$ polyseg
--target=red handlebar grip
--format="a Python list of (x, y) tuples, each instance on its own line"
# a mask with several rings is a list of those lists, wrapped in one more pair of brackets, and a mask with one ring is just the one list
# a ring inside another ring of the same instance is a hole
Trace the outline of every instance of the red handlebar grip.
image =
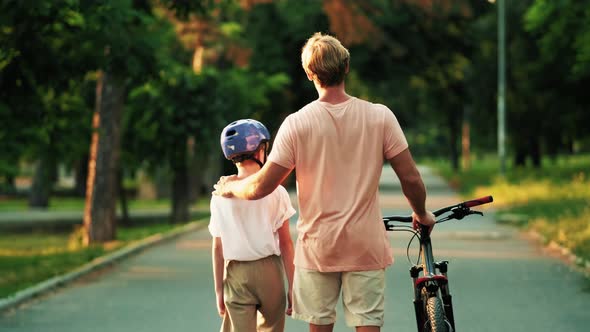
[(491, 196), (486, 196), (480, 198), (464, 202), (464, 206), (468, 207), (472, 207), (476, 206), (493, 202), (493, 197)]

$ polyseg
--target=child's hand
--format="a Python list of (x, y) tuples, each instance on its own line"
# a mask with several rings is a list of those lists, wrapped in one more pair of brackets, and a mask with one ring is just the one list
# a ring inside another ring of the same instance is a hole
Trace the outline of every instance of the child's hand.
[(223, 294), (217, 296), (217, 307), (218, 313), (220, 317), (224, 317), (225, 313), (225, 307)]
[(290, 290), (287, 295), (288, 305), (286, 312), (286, 315), (291, 316), (292, 314), (292, 293)]

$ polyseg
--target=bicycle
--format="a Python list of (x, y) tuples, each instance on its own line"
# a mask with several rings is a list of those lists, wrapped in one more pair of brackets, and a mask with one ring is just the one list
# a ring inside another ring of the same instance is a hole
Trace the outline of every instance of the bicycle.
[[(455, 332), (455, 325), (452, 302), (452, 297), (449, 290), (449, 282), (447, 274), (449, 261), (444, 260), (435, 263), (433, 254), (429, 227), (421, 225), (417, 231), (411, 226), (388, 224), (392, 222), (412, 223), (412, 216), (384, 216), (383, 221), (387, 231), (408, 231), (414, 234), (409, 241), (407, 249), (408, 260), (412, 263), (409, 254), (410, 246), (414, 238), (418, 238), (420, 243), (420, 251), (418, 260), (410, 269), (410, 275), (413, 281), (414, 297), (413, 301), (418, 332)], [(467, 201), (454, 205), (442, 208), (433, 212), (436, 218), (450, 212), (448, 215), (436, 220), (437, 224), (453, 219), (460, 220), (469, 215), (476, 214), (484, 216), (482, 212), (470, 210), (471, 207), (493, 202), (493, 196), (488, 196), (477, 199)]]

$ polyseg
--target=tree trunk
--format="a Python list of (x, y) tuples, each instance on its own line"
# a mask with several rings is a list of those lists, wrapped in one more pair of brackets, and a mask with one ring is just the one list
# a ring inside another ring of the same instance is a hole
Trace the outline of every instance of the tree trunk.
[[(209, 153), (209, 150), (200, 145), (193, 143), (191, 147), (191, 142), (189, 139), (189, 174), (188, 172), (190, 186), (189, 188), (190, 202), (192, 203), (196, 201), (199, 197), (205, 193), (209, 194), (212, 189), (212, 184), (211, 186), (211, 190), (208, 190), (210, 180), (207, 179), (212, 171), (211, 166), (213, 162), (218, 160), (218, 155)], [(217, 177), (214, 182), (217, 183)]]
[(188, 152), (187, 158), (188, 160), (189, 169), (187, 173), (189, 184), (189, 200), (191, 203), (195, 202), (200, 194), (200, 190), (202, 174), (201, 175), (202, 170), (206, 169), (206, 165), (201, 164), (200, 161), (205, 159), (205, 155), (199, 155), (196, 150), (196, 146), (194, 138), (190, 137), (187, 144)]
[[(203, 191), (202, 190), (202, 194), (209, 196), (212, 191), (214, 190), (213, 185), (216, 184), (223, 171), (223, 164), (225, 159), (218, 154), (210, 153), (207, 159), (207, 168), (203, 171), (202, 182), (201, 186)], [(234, 174), (235, 172), (235, 166), (234, 168)]]
[(459, 171), (459, 153), (457, 145), (459, 137), (458, 132), (460, 127), (459, 122), (461, 121), (459, 117), (455, 114), (457, 112), (449, 112), (448, 122), (449, 134), (450, 159), (453, 171)]
[(470, 122), (469, 115), (470, 112), (468, 108), (465, 108), (464, 113), (462, 129), (462, 169), (466, 170), (470, 169), (471, 165), (470, 144)]
[(532, 136), (530, 139), (529, 150), (529, 154), (531, 158), (532, 162), (532, 165), (536, 168), (540, 168), (541, 166), (541, 154), (539, 138), (538, 136)]
[(85, 212), (84, 210), (85, 244), (100, 243), (114, 240), (116, 235), (117, 172), (119, 168), (120, 146), (120, 127), (121, 115), (124, 97), (124, 89), (121, 81), (117, 81), (110, 72), (102, 72), (97, 82), (95, 111), (93, 119), (93, 130), (89, 160)]
[(16, 193), (17, 189), (16, 188), (16, 178), (14, 175), (10, 174), (9, 175), (5, 175), (6, 181), (6, 188), (8, 193), (11, 194)]
[(49, 204), (49, 199), (53, 183), (56, 166), (53, 158), (48, 155), (44, 155), (35, 163), (33, 180), (29, 195), (29, 207), (36, 208), (47, 208)]
[(173, 223), (187, 222), (190, 218), (190, 210), (189, 189), (188, 185), (189, 181), (187, 162), (187, 148), (186, 141), (178, 145), (178, 154), (176, 155), (177, 159), (172, 162), (173, 167), (172, 196), (172, 212), (170, 221)]
[(576, 153), (575, 148), (575, 141), (573, 137), (568, 137), (566, 140), (565, 146), (566, 152), (567, 154), (572, 155)]
[(526, 150), (519, 146), (517, 148), (516, 146), (514, 165), (517, 167), (524, 167), (526, 164)]
[(121, 224), (124, 225), (129, 225), (131, 224), (131, 220), (129, 216), (129, 213), (127, 197), (124, 186), (124, 182), (123, 171), (119, 169), (117, 176), (117, 184), (120, 200), (120, 205), (122, 217), (121, 220)]
[(187, 222), (190, 218), (189, 198), (188, 183), (188, 176), (187, 167), (186, 166), (182, 167), (178, 167), (174, 169), (174, 173), (172, 200), (172, 211), (171, 222), (174, 223)]
[(75, 178), (74, 191), (76, 195), (80, 197), (84, 197), (86, 190), (86, 186), (88, 174), (88, 163), (89, 155), (84, 155), (78, 162), (75, 169)]

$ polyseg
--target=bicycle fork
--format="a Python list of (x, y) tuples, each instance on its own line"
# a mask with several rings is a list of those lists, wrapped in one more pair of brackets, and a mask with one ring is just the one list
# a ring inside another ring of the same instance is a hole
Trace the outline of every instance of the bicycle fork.
[[(448, 281), (440, 286), (442, 300), (446, 317), (452, 328), (455, 332), (455, 326), (453, 309), (452, 304), (452, 296), (450, 293), (449, 288)], [(435, 263), (436, 267), (446, 279), (447, 277), (448, 265), (448, 261), (443, 261)]]
[(416, 285), (417, 277), (418, 279), (419, 273), (424, 269), (420, 266), (412, 266), (410, 269), (410, 275), (411, 275), (414, 292), (414, 299), (413, 301), (415, 312), (416, 323), (418, 328), (418, 332), (422, 332), (422, 327), (425, 326), (426, 321), (424, 309), (424, 304), (421, 292), (421, 288)]
[(434, 267), (442, 274), (438, 275), (433, 275), (426, 277), (419, 277), (419, 273), (423, 271), (423, 266), (411, 266), (410, 273), (412, 280), (414, 292), (414, 297), (413, 301), (418, 332), (423, 332), (427, 322), (427, 319), (425, 311), (424, 294), (425, 293), (429, 296), (437, 296), (438, 290), (440, 290), (441, 297), (443, 304), (446, 319), (451, 326), (453, 331), (455, 331), (455, 326), (453, 309), (452, 304), (452, 295), (450, 294), (447, 277), (448, 261), (434, 262)]

